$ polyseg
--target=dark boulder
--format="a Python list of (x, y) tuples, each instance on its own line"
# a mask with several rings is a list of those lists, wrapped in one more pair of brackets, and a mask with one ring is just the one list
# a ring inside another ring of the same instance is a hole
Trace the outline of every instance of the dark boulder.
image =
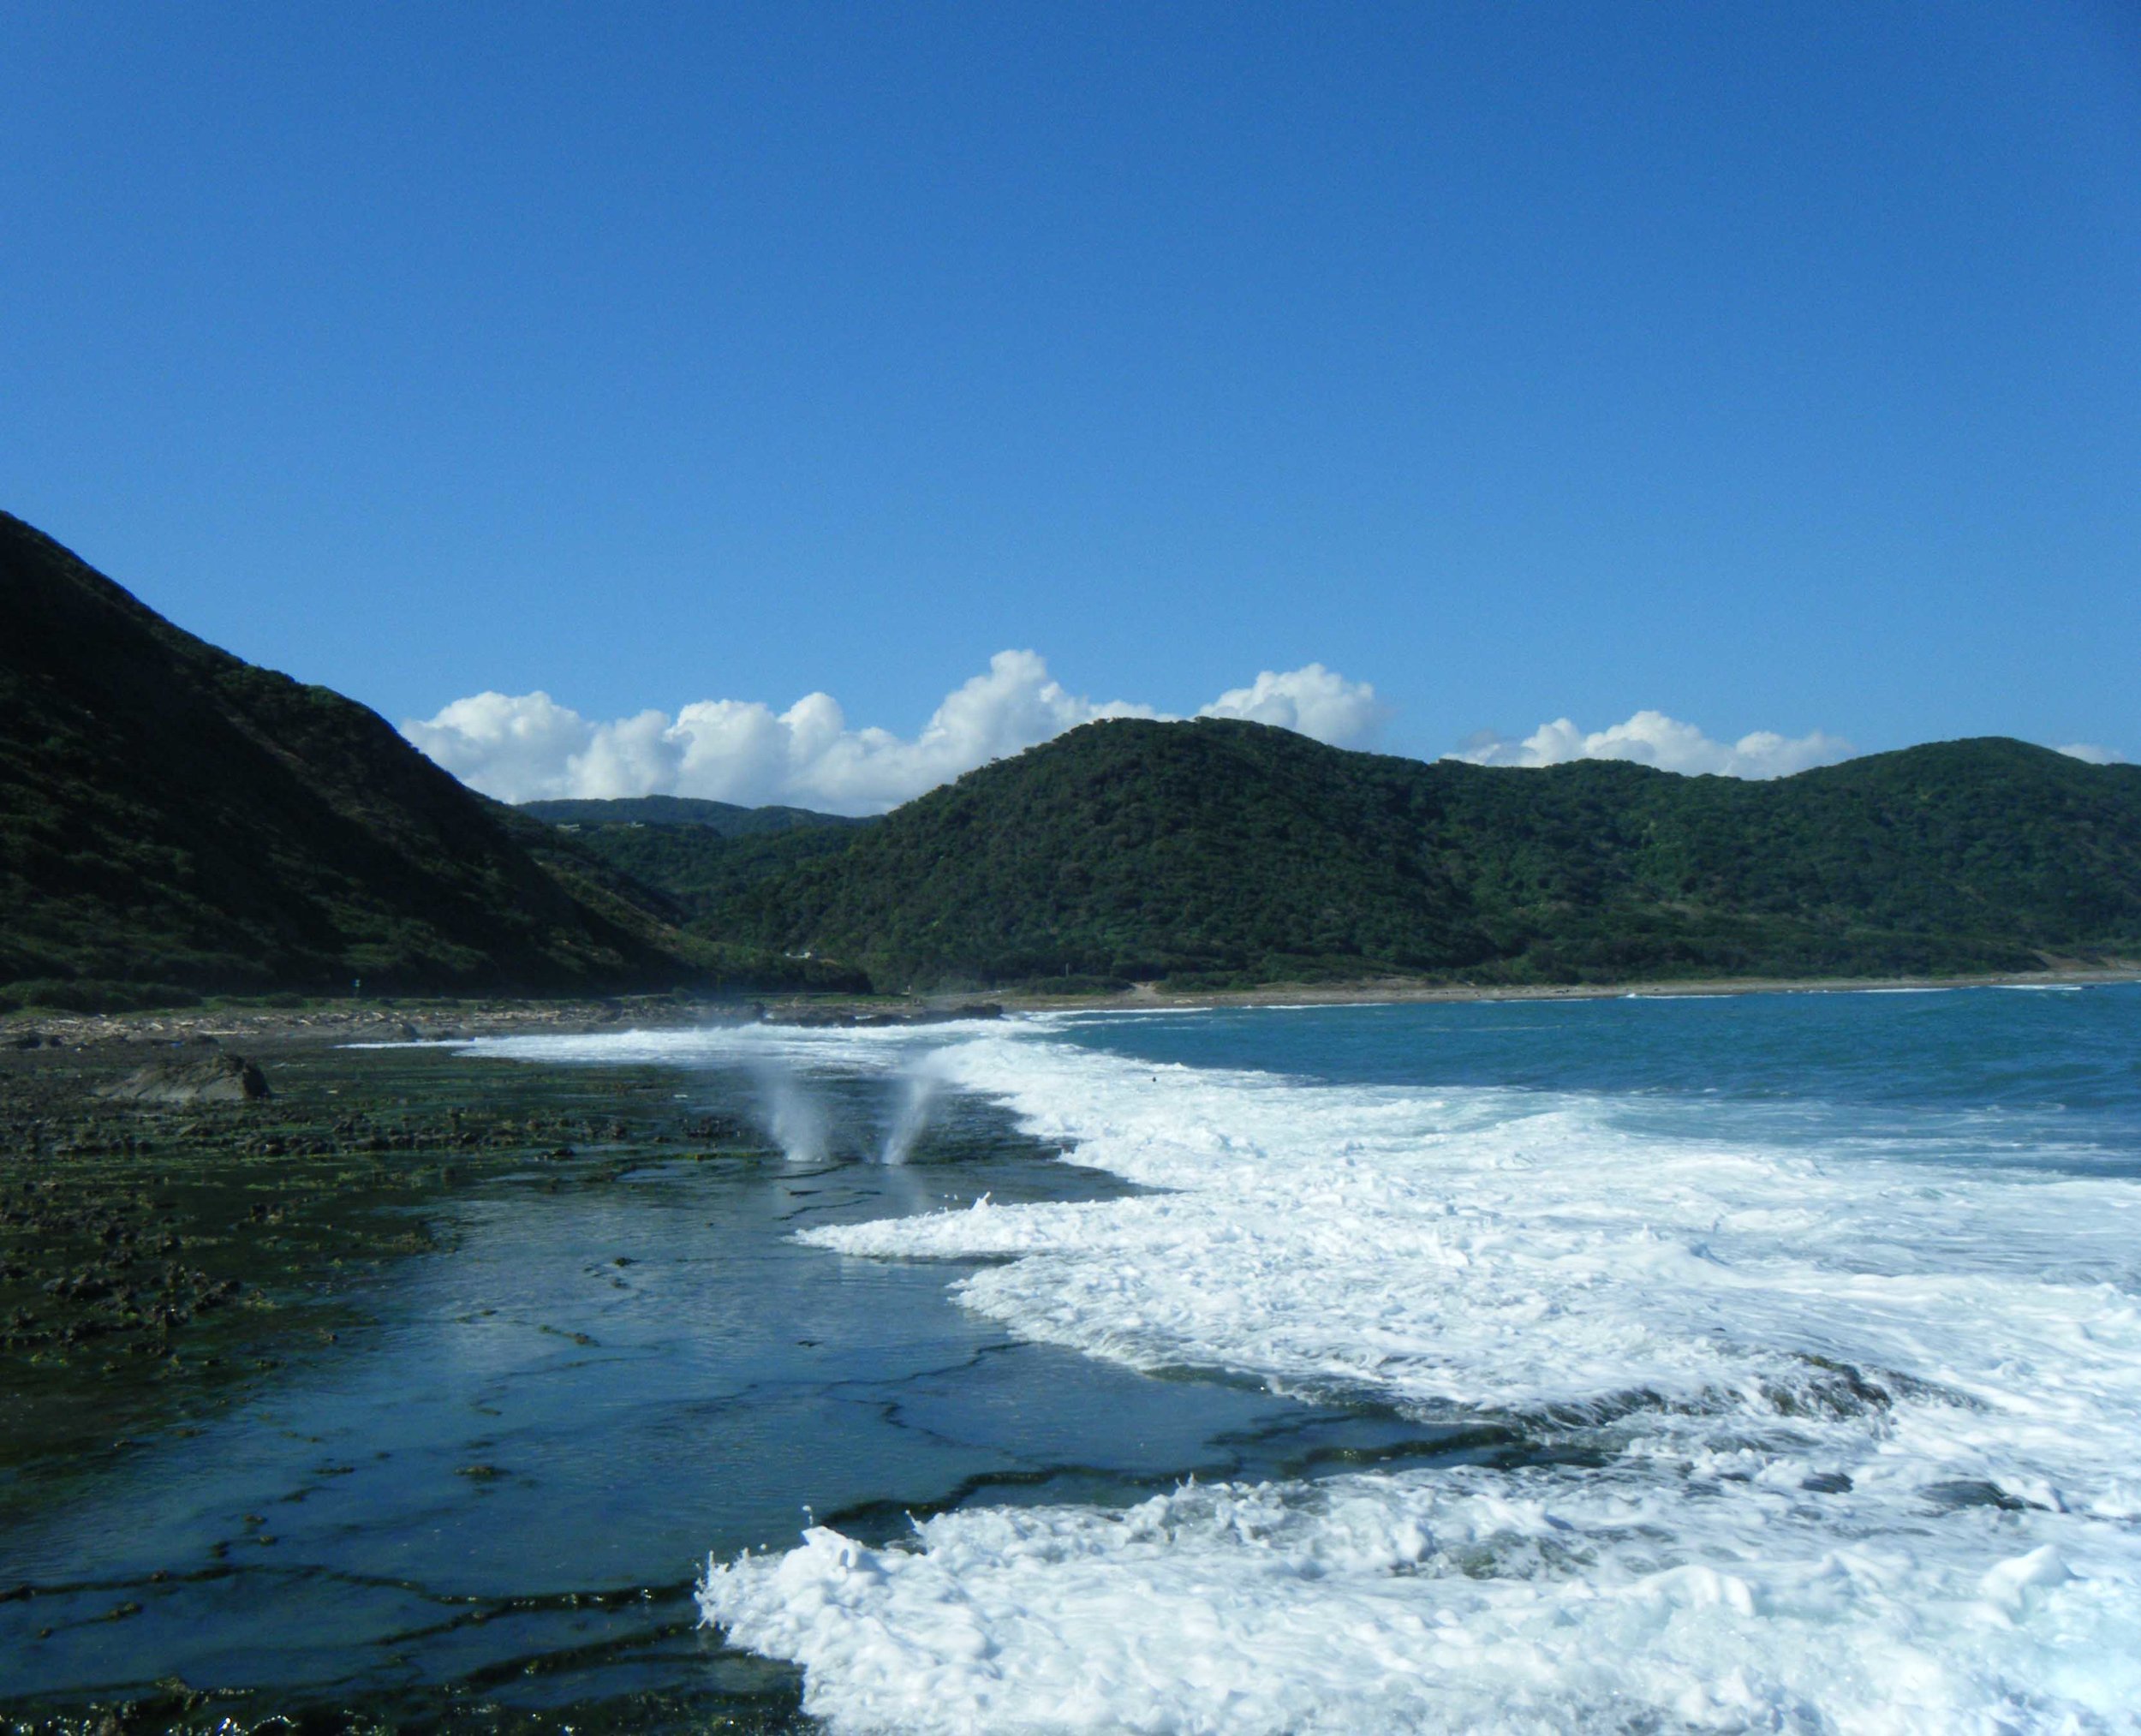
[(99, 1090), (98, 1095), (110, 1099), (151, 1103), (244, 1102), (268, 1098), (271, 1092), (259, 1066), (239, 1055), (221, 1053), (152, 1064)]

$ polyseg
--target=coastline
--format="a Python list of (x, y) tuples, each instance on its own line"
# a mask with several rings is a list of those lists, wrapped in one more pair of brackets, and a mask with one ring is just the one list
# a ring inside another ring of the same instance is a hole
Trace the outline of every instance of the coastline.
[(2141, 981), (2141, 965), (1935, 976), (1634, 980), (1613, 983), (1487, 985), (1385, 979), (1349, 983), (1285, 984), (1172, 993), (1151, 982), (1112, 993), (1058, 995), (1013, 990), (904, 997), (786, 996), (695, 1001), (670, 995), (570, 999), (489, 997), (321, 1000), (295, 1008), (233, 1003), (176, 1009), (89, 1013), (22, 1010), (0, 1015), (0, 1048), (91, 1048), (235, 1041), (330, 1044), (455, 1041), (528, 1031), (587, 1034), (608, 1029), (674, 1029), (712, 1023), (832, 1023), (852, 1018), (900, 1022), (943, 1019), (951, 1006), (987, 1005), (1009, 1013), (1074, 1011), (1141, 1013), (1237, 1007), (1288, 1007), (1724, 997), (1777, 993), (1928, 992), (1983, 987), (2062, 988)]
[(2141, 966), (1943, 976), (1781, 978), (1646, 979), (1607, 983), (1512, 985), (1424, 984), (1399, 979), (1349, 984), (1267, 985), (1247, 989), (1192, 991), (1172, 995), (1145, 984), (1124, 993), (1103, 996), (991, 995), (1010, 1011), (1118, 1010), (1122, 1011), (1188, 1010), (1197, 1007), (1339, 1005), (1727, 997), (1764, 993), (1921, 992), (1980, 987), (2073, 987), (2141, 981)]

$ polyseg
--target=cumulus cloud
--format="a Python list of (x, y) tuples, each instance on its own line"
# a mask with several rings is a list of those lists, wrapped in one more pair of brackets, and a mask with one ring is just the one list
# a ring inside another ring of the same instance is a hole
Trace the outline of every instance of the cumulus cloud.
[(2127, 756), (2114, 749), (2094, 743), (2077, 743), (2059, 747), (2057, 752), (2092, 765), (2101, 766), (2128, 763)]
[[(1106, 718), (1162, 716), (1150, 706), (1074, 696), (1050, 676), (1044, 659), (1031, 651), (1005, 651), (944, 700), (919, 733), (909, 739), (878, 727), (850, 728), (838, 703), (825, 692), (809, 694), (781, 713), (759, 701), (715, 699), (685, 705), (673, 716), (654, 709), (610, 723), (590, 720), (541, 692), (511, 696), (490, 691), (453, 701), (430, 719), (405, 721), (402, 732), (421, 750), (471, 786), (505, 801), (672, 794), (756, 805), (778, 802), (848, 813), (880, 812), (993, 759), (1016, 753), (1082, 724)], [(1371, 732), (1383, 716), (1372, 689), (1313, 664), (1295, 671), (1261, 673), (1251, 686), (1227, 691), (1199, 715), (1252, 718), (1342, 745)]]
[(1197, 713), (1200, 717), (1242, 719), (1293, 730), (1329, 743), (1352, 743), (1373, 737), (1388, 715), (1369, 683), (1352, 682), (1315, 662), (1297, 670), (1285, 672), (1261, 671), (1251, 685), (1228, 690)]
[(1715, 773), (1747, 779), (1774, 778), (1849, 758), (1856, 751), (1848, 742), (1819, 731), (1793, 739), (1772, 731), (1756, 731), (1729, 743), (1709, 739), (1699, 728), (1654, 710), (1643, 710), (1602, 731), (1586, 733), (1567, 718), (1545, 724), (1522, 740), (1483, 732), (1470, 738), (1449, 757), (1482, 765), (1542, 767), (1582, 759), (1624, 759), (1681, 773)]

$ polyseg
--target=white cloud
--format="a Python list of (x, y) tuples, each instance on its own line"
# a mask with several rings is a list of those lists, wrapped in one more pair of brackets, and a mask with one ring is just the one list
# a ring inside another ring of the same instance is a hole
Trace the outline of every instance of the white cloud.
[(2077, 743), (2059, 747), (2057, 752), (2092, 765), (2101, 766), (2129, 763), (2127, 756), (2117, 750), (2094, 743)]
[(1200, 717), (1240, 719), (1285, 727), (1331, 743), (1351, 743), (1372, 737), (1387, 718), (1387, 711), (1377, 700), (1371, 684), (1350, 681), (1315, 662), (1297, 670), (1281, 673), (1263, 671), (1249, 687), (1231, 689), (1199, 710)]
[[(1110, 717), (1160, 717), (1150, 706), (1074, 696), (1050, 677), (1044, 660), (1032, 651), (1005, 651), (945, 699), (911, 740), (876, 727), (852, 729), (832, 696), (814, 692), (779, 713), (760, 701), (711, 699), (686, 705), (672, 717), (655, 709), (609, 723), (591, 721), (541, 692), (514, 696), (488, 692), (453, 701), (428, 720), (404, 722), (402, 733), (427, 755), (471, 786), (505, 801), (672, 794), (754, 804), (784, 802), (849, 813), (882, 811), (993, 759), (1014, 754), (1083, 723)], [(1314, 664), (1293, 671), (1261, 673), (1252, 686), (1227, 691), (1199, 715), (1252, 718), (1341, 745), (1370, 732), (1383, 716), (1372, 689)]]
[(541, 691), (515, 696), (487, 691), (453, 701), (426, 722), (404, 720), (401, 732), (421, 750), (471, 786), (510, 800), (559, 794), (569, 767), (578, 768), (593, 745), (594, 726)]
[(1645, 709), (1602, 731), (1585, 733), (1566, 717), (1544, 725), (1521, 741), (1482, 731), (1447, 757), (1482, 765), (1542, 767), (1581, 759), (1624, 759), (1681, 773), (1715, 773), (1746, 779), (1775, 778), (1848, 758), (1856, 751), (1848, 742), (1819, 731), (1792, 739), (1772, 731), (1756, 731), (1730, 744), (1712, 740), (1696, 726)]

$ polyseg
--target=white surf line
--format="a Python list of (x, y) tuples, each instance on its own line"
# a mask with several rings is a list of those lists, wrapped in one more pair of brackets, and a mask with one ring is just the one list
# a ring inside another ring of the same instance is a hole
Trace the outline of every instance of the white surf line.
[(1094, 1204), (995, 1207), (806, 1233), (848, 1254), (1009, 1257), (960, 1281), (959, 1298), (1025, 1334), (1140, 1366), (1204, 1364), (1308, 1387), (1368, 1390), (1425, 1411), (1603, 1407), (1604, 1470), (1432, 1471), (1178, 1494), (1122, 1514), (1075, 1508), (953, 1513), (922, 1526), (911, 1548), (875, 1551), (819, 1530), (788, 1555), (710, 1565), (701, 1607), (739, 1643), (805, 1666), (809, 1707), (844, 1730), (1589, 1728), (1603, 1716), (1694, 1726), (1916, 1730), (2130, 1727), (2141, 1696), (2141, 1490), (2131, 1462), (2141, 1427), (2141, 1328), (2132, 1290), (2078, 1274), (2132, 1268), (2134, 1190), (2084, 1178), (1943, 1174), (1863, 1154), (1829, 1164), (1792, 1151), (1628, 1135), (1592, 1099), (1330, 1087), (1128, 1061), (993, 1032), (944, 1050), (932, 1066), (1011, 1106), (1029, 1133), (1163, 1193)]

